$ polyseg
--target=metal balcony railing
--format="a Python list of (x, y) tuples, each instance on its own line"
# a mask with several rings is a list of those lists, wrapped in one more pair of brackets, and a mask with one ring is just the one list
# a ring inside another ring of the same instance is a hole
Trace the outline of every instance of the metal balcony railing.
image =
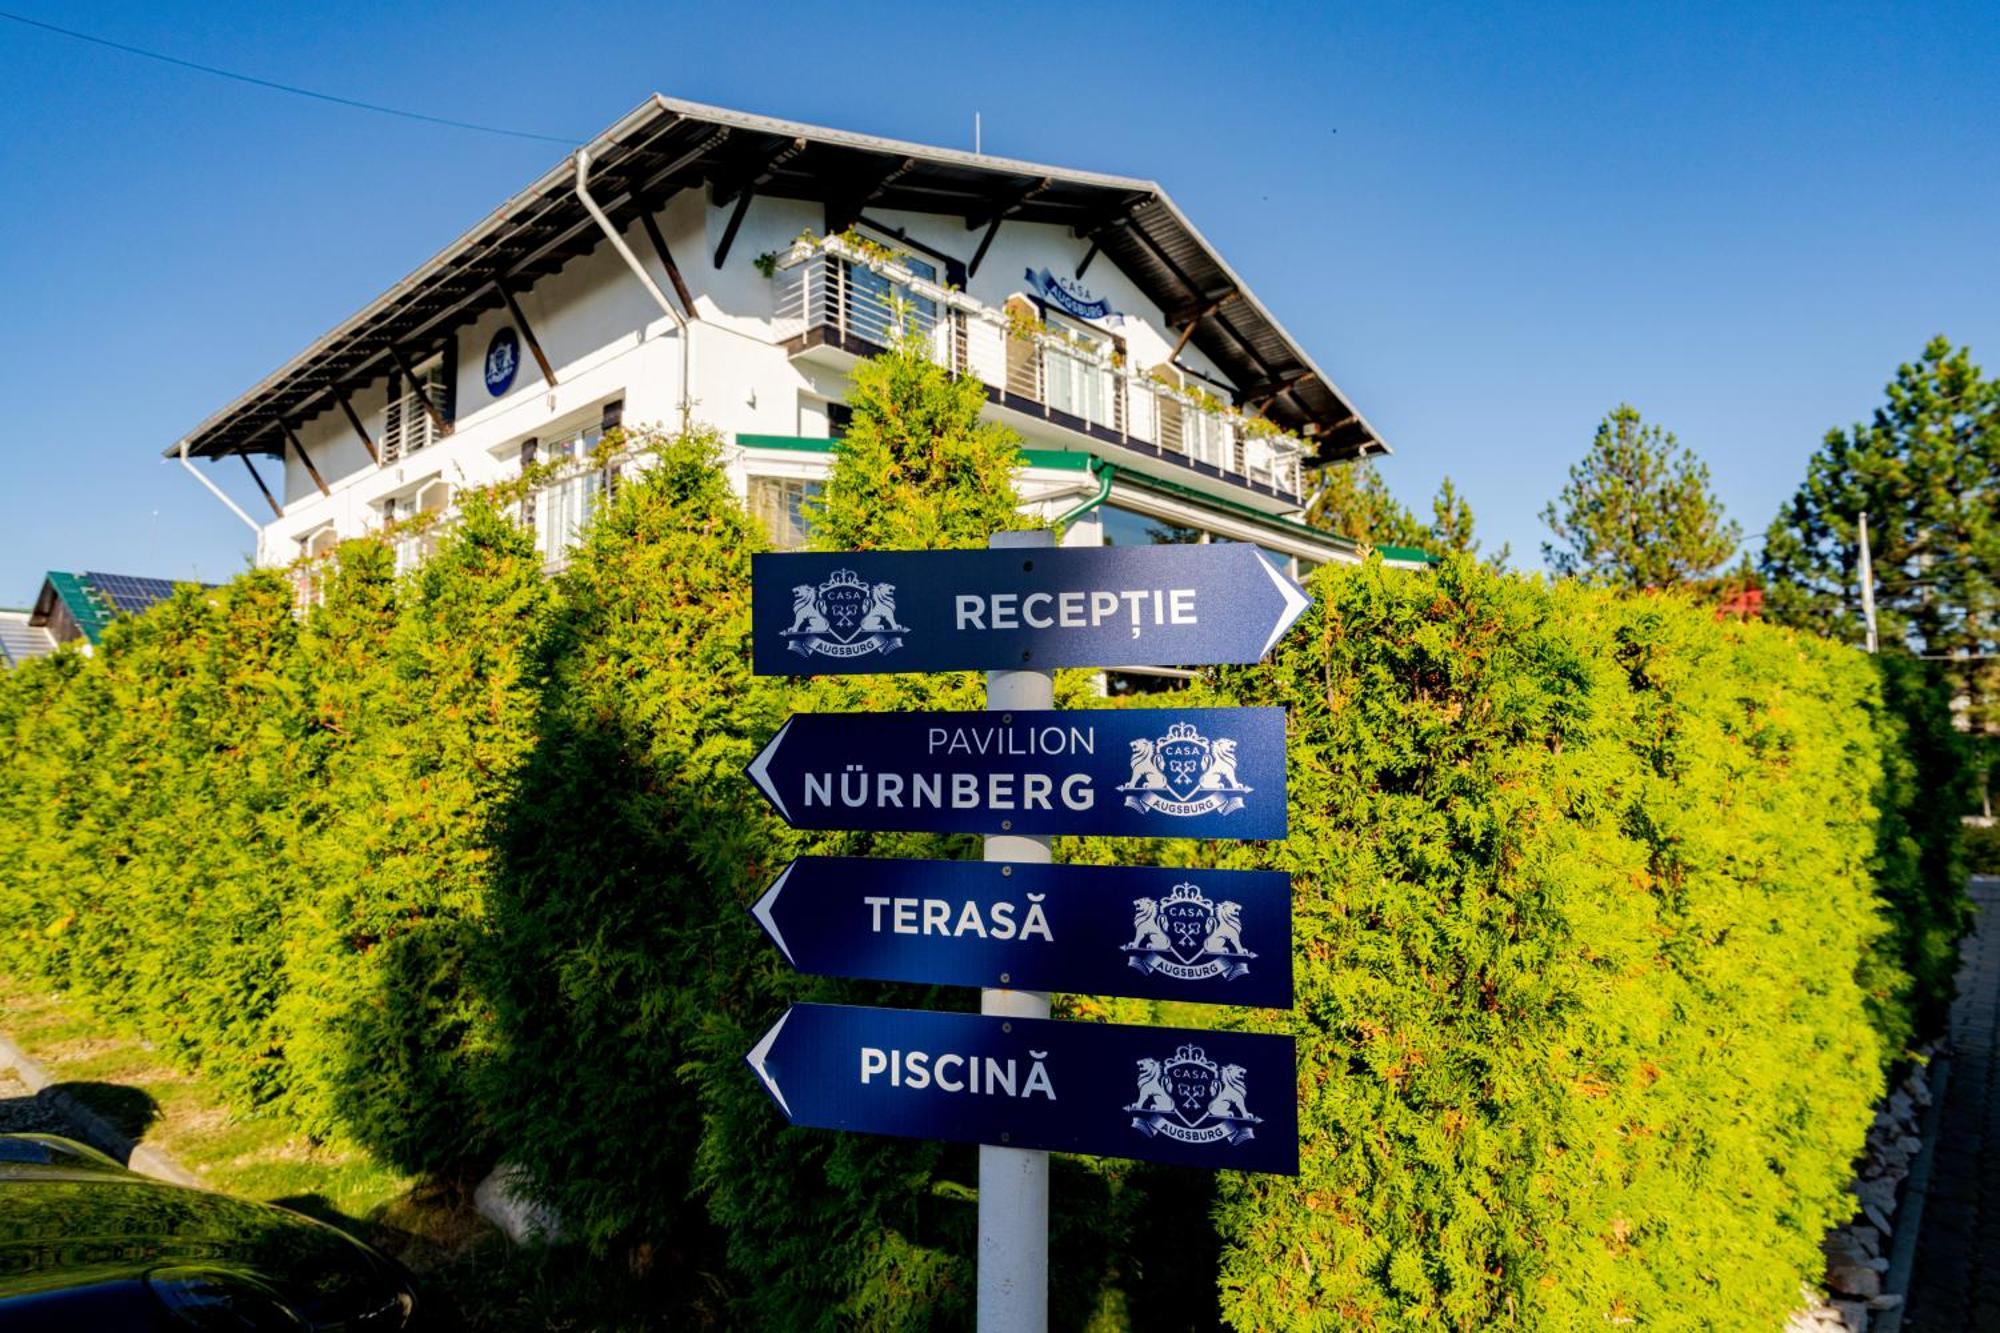
[(894, 262), (835, 239), (799, 242), (776, 259), (775, 335), (787, 343), (817, 328), (886, 348), (906, 329), (923, 337), (933, 358), (955, 373), (972, 376), (1055, 421), (1060, 416), (1120, 442), (1151, 446), (1167, 459), (1183, 459), (1296, 498), (1301, 492), (1301, 467), (1308, 448), (1300, 439), (1228, 408), (1215, 409), (1198, 394), (1123, 364), (1108, 348), (1038, 326), (1026, 310), (1010, 315), (916, 274)]

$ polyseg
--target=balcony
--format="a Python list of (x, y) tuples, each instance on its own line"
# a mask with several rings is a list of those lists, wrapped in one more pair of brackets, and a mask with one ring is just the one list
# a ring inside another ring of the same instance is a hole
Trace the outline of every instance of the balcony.
[(1136, 370), (1113, 352), (1041, 326), (1027, 310), (1000, 311), (836, 237), (822, 241), (801, 240), (776, 258), (775, 336), (797, 358), (827, 347), (852, 356), (868, 356), (888, 346), (905, 327), (924, 337), (934, 359), (957, 374), (977, 377), (1008, 420), (1034, 433), (1042, 424), (1084, 435), (1116, 461), (1140, 464), (1149, 459), (1188, 469), (1190, 482), (1226, 483), (1215, 492), (1245, 499), (1244, 490), (1265, 500), (1263, 507), (1295, 508), (1301, 494), (1301, 466), (1309, 451), (1305, 441), (1219, 403), (1204, 391), (1166, 382), (1162, 372)]

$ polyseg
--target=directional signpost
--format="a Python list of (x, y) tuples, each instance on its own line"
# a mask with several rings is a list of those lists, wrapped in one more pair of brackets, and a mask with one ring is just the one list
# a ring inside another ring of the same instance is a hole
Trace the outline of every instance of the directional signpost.
[(795, 1003), (749, 1054), (749, 1063), (794, 1124), (934, 1139), (1135, 1158), (1207, 1167), (1296, 1174), (1298, 1146), (1293, 1040), (1289, 1036), (1026, 1019), (957, 1013)]
[(1247, 544), (1055, 549), (1049, 532), (998, 533), (987, 550), (753, 556), (753, 647), (757, 673), (783, 675), (986, 669), (985, 712), (792, 715), (746, 770), (780, 816), (796, 828), (985, 833), (985, 860), (975, 863), (804, 857), (787, 866), (751, 911), (792, 965), (814, 975), (981, 986), (980, 1014), (794, 1004), (746, 1058), (792, 1124), (979, 1143), (977, 1306), (980, 1333), (1039, 1333), (1047, 1327), (1047, 1151), (1073, 1151), (1212, 1168), (1297, 1173), (1296, 1056), (1289, 1036), (1049, 1021), (1050, 990), (1275, 1007), (1292, 1004), (1289, 878), (1279, 873), (1050, 865), (1052, 835), (1276, 840), (1286, 836), (1285, 718), (1282, 708), (1053, 709), (1053, 667), (1184, 666), (1258, 661), (1310, 604), (1305, 592)]
[(793, 967), (807, 974), (890, 981), (996, 987), (1280, 1008), (1293, 1004), (1289, 877), (1284, 873), (803, 856), (785, 868), (751, 911)]
[(1248, 544), (1219, 543), (1135, 548), (1105, 547), (757, 555), (753, 557), (753, 639), (756, 672), (781, 675), (1081, 666), (1195, 665), (1252, 662), (1261, 658), (1310, 603), (1307, 594)]
[(752, 779), (787, 823), (802, 828), (1280, 840), (1286, 833), (1284, 711), (1276, 707), (792, 715), (747, 769)]

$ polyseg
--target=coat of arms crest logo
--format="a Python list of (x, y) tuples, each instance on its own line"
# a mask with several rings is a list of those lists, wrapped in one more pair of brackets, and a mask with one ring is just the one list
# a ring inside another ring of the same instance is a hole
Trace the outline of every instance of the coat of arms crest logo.
[(809, 658), (815, 654), (840, 659), (856, 658), (872, 653), (888, 654), (903, 645), (899, 635), (910, 631), (895, 621), (895, 585), (884, 582), (870, 584), (852, 570), (838, 569), (820, 585), (802, 584), (794, 588), (794, 622), (782, 632), (790, 650)]
[(1240, 904), (1231, 901), (1211, 902), (1194, 883), (1181, 883), (1162, 899), (1144, 897), (1134, 900), (1134, 939), (1121, 948), (1130, 954), (1129, 965), (1142, 973), (1159, 973), (1181, 980), (1200, 980), (1218, 976), (1231, 980), (1248, 972), (1248, 961), (1257, 955), (1244, 947)]
[(1138, 1099), (1124, 1109), (1134, 1114), (1133, 1127), (1149, 1138), (1158, 1135), (1184, 1143), (1199, 1144), (1223, 1141), (1237, 1145), (1254, 1137), (1252, 1126), (1263, 1121), (1249, 1112), (1246, 1105), (1247, 1071), (1239, 1064), (1216, 1065), (1199, 1046), (1180, 1045), (1174, 1056), (1164, 1061), (1147, 1058), (1138, 1061)]
[(1242, 783), (1237, 774), (1237, 746), (1235, 740), (1221, 736), (1211, 741), (1185, 721), (1171, 724), (1165, 735), (1154, 740), (1140, 739), (1131, 742), (1131, 780), (1119, 786), (1130, 808), (1184, 817), (1214, 812), (1226, 815), (1244, 807), (1243, 797), (1253, 789)]

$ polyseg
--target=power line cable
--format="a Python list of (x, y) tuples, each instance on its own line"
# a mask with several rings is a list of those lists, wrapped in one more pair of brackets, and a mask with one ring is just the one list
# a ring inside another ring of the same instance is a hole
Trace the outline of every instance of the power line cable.
[(352, 108), (463, 130), (572, 146), (581, 140), (572, 137), (554, 136), (469, 122), (386, 106), (282, 83), (185, 59), (66, 28), (0, 9), (0, 18), (90, 44), (271, 90)]

